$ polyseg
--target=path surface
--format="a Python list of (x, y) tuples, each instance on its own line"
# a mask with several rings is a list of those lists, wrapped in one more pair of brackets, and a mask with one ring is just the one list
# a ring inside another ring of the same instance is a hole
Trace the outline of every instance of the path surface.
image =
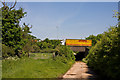
[(68, 80), (68, 78), (71, 79), (75, 80), (73, 79), (78, 80), (95, 80), (96, 76), (93, 71), (89, 68), (88, 67), (86, 64), (86, 63), (78, 61), (77, 63), (76, 61), (74, 65), (73, 63), (73, 66), (67, 71), (65, 75), (64, 74), (62, 78), (64, 79), (62, 80)]

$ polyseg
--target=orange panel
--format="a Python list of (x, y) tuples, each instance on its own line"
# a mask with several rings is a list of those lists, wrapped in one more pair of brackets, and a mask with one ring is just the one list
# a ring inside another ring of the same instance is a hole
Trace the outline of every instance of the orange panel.
[(73, 46), (92, 46), (92, 40), (85, 40), (73, 39), (66, 39), (66, 45)]

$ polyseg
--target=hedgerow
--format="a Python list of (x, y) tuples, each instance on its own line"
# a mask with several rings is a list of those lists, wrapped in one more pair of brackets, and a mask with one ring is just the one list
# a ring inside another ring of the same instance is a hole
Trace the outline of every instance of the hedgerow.
[(88, 56), (84, 59), (85, 63), (86, 61), (89, 66), (90, 66), (100, 74), (103, 76), (107, 77), (113, 80), (113, 79), (117, 79), (119, 78), (120, 80), (120, 75), (119, 77), (120, 71), (120, 27), (110, 27), (108, 31), (103, 33), (102, 36), (102, 37), (99, 42), (98, 40), (97, 42), (90, 50)]
[(71, 61), (75, 62), (73, 61), (75, 61), (75, 57), (72, 50), (67, 46), (61, 45), (62, 46), (58, 46), (56, 49), (56, 51), (55, 56), (56, 54), (55, 60), (58, 60), (64, 62), (62, 63), (67, 63)]

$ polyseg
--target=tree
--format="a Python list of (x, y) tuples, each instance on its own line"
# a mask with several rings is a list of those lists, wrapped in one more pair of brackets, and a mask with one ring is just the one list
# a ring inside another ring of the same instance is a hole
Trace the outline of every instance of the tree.
[(44, 42), (49, 43), (50, 41), (47, 37), (44, 41)]
[(23, 24), (22, 28), (19, 24), (22, 18), (26, 16), (26, 12), (23, 11), (23, 8), (21, 8), (17, 10), (15, 8), (17, 2), (14, 3), (12, 7), (12, 4), (11, 6), (7, 6), (9, 5), (5, 2), (2, 2), (3, 6), (1, 9), (2, 9), (2, 44), (4, 44), (9, 47), (14, 49), (15, 50), (15, 54), (19, 56), (23, 52), (25, 51), (29, 56), (29, 52), (31, 49), (31, 39), (32, 39), (30, 34), (28, 33), (31, 33), (30, 30), (32, 27), (32, 26), (30, 27), (24, 23)]
[(22, 41), (21, 39), (22, 43), (23, 47), (22, 45), (22, 51), (23, 51), (28, 54), (28, 58), (30, 54), (29, 54), (32, 50), (33, 49), (32, 46), (32, 38), (30, 34), (28, 34), (32, 32), (30, 30), (32, 27), (33, 26), (29, 27), (29, 23), (27, 26), (24, 22), (23, 24), (21, 33), (22, 37)]
[(21, 8), (18, 10), (14, 9), (14, 8), (16, 4), (16, 1), (12, 7), (8, 7), (6, 3), (4, 2), (1, 3), (3, 4), (2, 11), (2, 43), (8, 46), (14, 47), (16, 50), (18, 47), (15, 47), (19, 45), (19, 48), (21, 46), (19, 44), (21, 43), (21, 38), (22, 40), (21, 33), (21, 26), (20, 28), (19, 23), (22, 17), (23, 18), (25, 16), (26, 12), (23, 12), (23, 9)]
[(98, 34), (97, 36), (91, 35), (85, 39), (91, 39), (92, 41), (92, 46), (94, 46), (97, 42), (98, 41), (102, 38), (102, 34)]

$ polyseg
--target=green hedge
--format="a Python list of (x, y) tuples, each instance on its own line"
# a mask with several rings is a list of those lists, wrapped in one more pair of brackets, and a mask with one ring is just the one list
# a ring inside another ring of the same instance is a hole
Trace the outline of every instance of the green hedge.
[(59, 46), (55, 49), (57, 50), (55, 54), (56, 55), (55, 60), (58, 60), (63, 62), (64, 63), (68, 63), (69, 61), (73, 61), (74, 63), (75, 59), (75, 55), (74, 57), (73, 52), (69, 47), (65, 46)]
[(106, 33), (105, 31), (102, 37), (99, 42), (98, 40), (96, 44), (96, 45), (91, 48), (88, 55), (85, 59), (82, 60), (88, 63), (87, 64), (90, 66), (100, 74), (103, 76), (107, 77), (113, 80), (114, 79), (120, 78), (119, 73), (120, 75), (120, 27), (111, 27)]

